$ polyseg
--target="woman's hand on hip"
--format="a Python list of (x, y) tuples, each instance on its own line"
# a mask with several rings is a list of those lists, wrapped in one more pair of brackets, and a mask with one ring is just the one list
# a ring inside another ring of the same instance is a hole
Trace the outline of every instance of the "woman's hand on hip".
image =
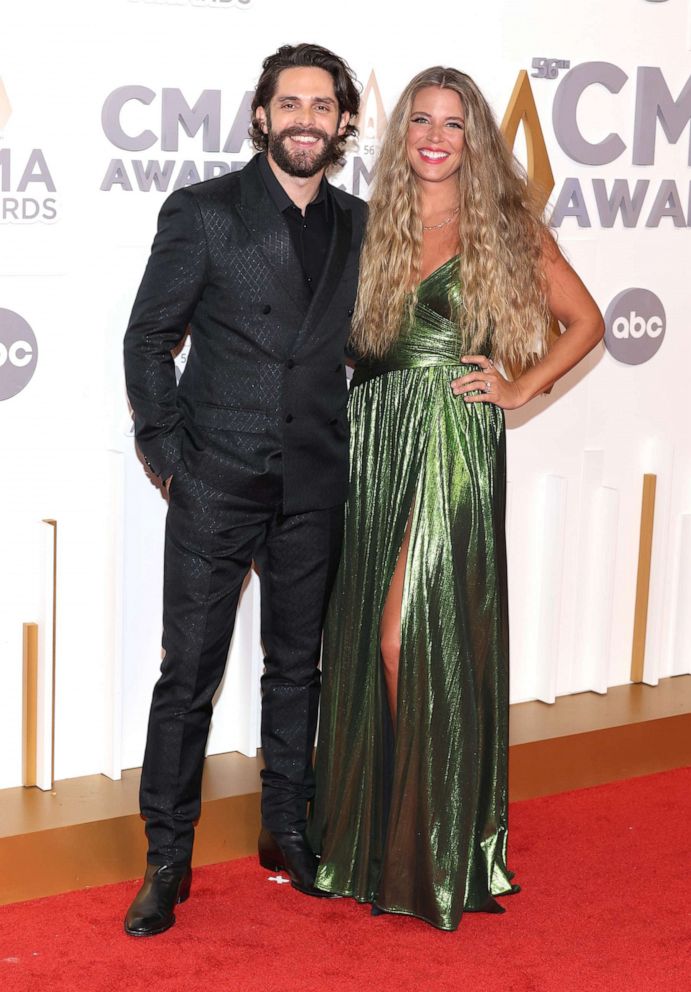
[(474, 364), (479, 366), (479, 370), (468, 373), (452, 381), (451, 388), (454, 394), (462, 397), (466, 403), (491, 403), (505, 409), (514, 409), (521, 406), (525, 401), (517, 384), (509, 380), (497, 370), (492, 359), (483, 355), (467, 355), (460, 359), (465, 364)]

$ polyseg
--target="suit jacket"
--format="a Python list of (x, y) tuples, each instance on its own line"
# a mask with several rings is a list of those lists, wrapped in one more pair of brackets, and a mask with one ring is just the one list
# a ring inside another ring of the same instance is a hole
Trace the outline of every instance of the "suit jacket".
[[(125, 336), (125, 374), (138, 445), (151, 469), (165, 479), (182, 463), (189, 472), (217, 488), (262, 503), (281, 505), (286, 514), (334, 506), (346, 499), (348, 468), (347, 392), (343, 360), (356, 291), (358, 263), (366, 208), (361, 200), (330, 186), (334, 222), (330, 246), (319, 285), (310, 293), (286, 223), (265, 188), (255, 156), (242, 170), (173, 192), (160, 211), (158, 230)], [(190, 325), (191, 349), (178, 387), (171, 352)]]

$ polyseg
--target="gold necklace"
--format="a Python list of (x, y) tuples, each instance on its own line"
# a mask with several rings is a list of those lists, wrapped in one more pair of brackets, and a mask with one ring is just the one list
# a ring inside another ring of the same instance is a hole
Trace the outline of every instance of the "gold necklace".
[(435, 225), (423, 225), (423, 230), (427, 230), (426, 231), (439, 229), (447, 225), (454, 217), (460, 210), (460, 206), (457, 206), (454, 210), (451, 215), (441, 222)]

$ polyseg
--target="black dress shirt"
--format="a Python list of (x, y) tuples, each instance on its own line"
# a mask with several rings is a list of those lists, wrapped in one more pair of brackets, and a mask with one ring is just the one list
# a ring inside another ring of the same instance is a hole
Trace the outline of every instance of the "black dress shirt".
[(274, 174), (265, 155), (259, 155), (260, 173), (268, 191), (277, 208), (286, 220), (294, 249), (301, 263), (308, 286), (313, 293), (319, 282), (329, 248), (333, 229), (333, 214), (330, 204), (330, 186), (323, 177), (316, 196), (307, 206), (303, 215), (299, 207), (294, 204)]

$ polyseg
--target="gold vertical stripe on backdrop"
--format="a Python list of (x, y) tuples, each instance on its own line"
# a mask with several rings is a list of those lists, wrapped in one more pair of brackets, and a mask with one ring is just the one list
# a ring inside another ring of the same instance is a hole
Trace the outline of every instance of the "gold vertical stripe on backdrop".
[(644, 474), (643, 481), (638, 562), (630, 678), (632, 682), (642, 682), (644, 669), (651, 567), (656, 487), (657, 476), (653, 474)]
[[(522, 122), (526, 141), (527, 159), (527, 173), (537, 192), (539, 205), (544, 211), (555, 184), (554, 177), (527, 70), (521, 70), (518, 74), (517, 79), (503, 118), (500, 130), (509, 148), (513, 151), (519, 127)], [(548, 337), (549, 348), (560, 335), (560, 329), (557, 319), (551, 316)], [(516, 374), (517, 369), (508, 369), (513, 378)], [(551, 392), (551, 387), (544, 392)]]
[(37, 742), (38, 670), (38, 625), (34, 623), (24, 623), (23, 628), (23, 778), (23, 785), (27, 787), (36, 786)]
[(57, 520), (48, 518), (42, 521), (53, 528), (53, 563), (52, 586), (52, 631), (50, 632), (51, 644), (52, 686), (51, 711), (51, 782), (55, 781), (55, 719), (56, 697), (56, 671), (57, 617)]

